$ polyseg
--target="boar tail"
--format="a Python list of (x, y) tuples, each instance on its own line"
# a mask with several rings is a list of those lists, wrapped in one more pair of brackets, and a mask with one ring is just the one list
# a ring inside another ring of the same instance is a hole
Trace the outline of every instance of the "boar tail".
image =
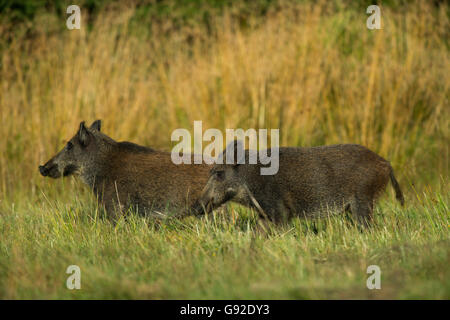
[(395, 190), (396, 198), (401, 204), (403, 206), (405, 201), (404, 198), (403, 194), (397, 181), (394, 175), (393, 169), (391, 167), (390, 174), (390, 179), (394, 189)]

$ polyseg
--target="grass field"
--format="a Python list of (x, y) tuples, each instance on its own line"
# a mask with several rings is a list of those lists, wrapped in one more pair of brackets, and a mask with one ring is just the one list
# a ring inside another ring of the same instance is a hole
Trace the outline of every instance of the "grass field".
[[(341, 217), (312, 221), (295, 220), (287, 227), (274, 229), (268, 237), (254, 233), (255, 217), (246, 210), (236, 210), (233, 216), (216, 215), (200, 221), (194, 218), (181, 221), (169, 221), (159, 224), (133, 216), (126, 222), (122, 221), (114, 227), (107, 221), (98, 219), (95, 208), (75, 201), (68, 204), (52, 201), (12, 209), (0, 219), (1, 243), (0, 278), (1, 298), (30, 298), (174, 299), (320, 299), (324, 298), (343, 299), (446, 299), (450, 297), (448, 218), (448, 197), (437, 195), (420, 195), (415, 204), (403, 209), (385, 202), (376, 213), (376, 225), (370, 230), (363, 232)], [(65, 285), (68, 276), (65, 272), (68, 265), (78, 265), (81, 270), (81, 290), (68, 290)], [(368, 290), (366, 286), (368, 265), (378, 265), (381, 270), (381, 290)]]
[[(167, 6), (150, 0), (144, 5), (108, 3), (88, 12), (82, 8), (82, 30), (65, 30), (65, 11), (42, 9), (23, 21), (3, 12), (0, 16), (0, 277), (0, 299), (78, 299), (83, 298), (134, 299), (281, 299), (343, 298), (348, 299), (450, 299), (449, 118), (449, 6), (421, 1), (382, 6), (382, 30), (367, 30), (365, 4), (335, 1), (254, 1), (250, 4), (230, 1), (225, 7), (198, 0), (187, 6), (171, 0)], [(36, 167), (54, 155), (75, 132), (80, 120), (92, 121), (103, 118), (103, 131), (117, 140), (127, 140), (165, 150), (171, 149), (170, 133), (177, 128), (193, 129), (193, 120), (203, 120), (203, 128), (279, 128), (282, 146), (308, 146), (337, 143), (361, 143), (390, 160), (406, 198), (405, 208), (397, 205), (390, 185), (377, 206), (374, 227), (362, 232), (343, 216), (314, 221), (294, 220), (287, 226), (272, 229), (266, 236), (255, 232), (256, 218), (252, 211), (232, 204), (229, 213), (181, 220), (149, 221), (133, 214), (113, 227), (100, 213), (89, 190), (77, 179), (48, 180), (40, 176)], [(66, 289), (67, 266), (76, 264), (81, 270), (81, 290)], [(381, 267), (381, 290), (368, 290), (366, 284), (368, 265)]]

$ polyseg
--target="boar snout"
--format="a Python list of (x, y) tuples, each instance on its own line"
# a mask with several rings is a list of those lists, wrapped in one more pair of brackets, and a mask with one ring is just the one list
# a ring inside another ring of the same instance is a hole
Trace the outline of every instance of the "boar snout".
[(58, 178), (62, 175), (61, 174), (59, 170), (58, 165), (52, 162), (48, 162), (44, 165), (40, 165), (39, 167), (39, 171), (41, 175), (45, 177), (47, 176), (51, 178)]
[(41, 175), (45, 177), (46, 176), (48, 175), (48, 169), (44, 166), (40, 165), (39, 167), (39, 171)]
[(206, 212), (204, 204), (199, 200), (194, 203), (194, 204), (191, 208), (191, 213), (196, 216), (200, 216), (205, 214)]
[(197, 202), (195, 206), (195, 210), (197, 215), (201, 215), (206, 213), (206, 214), (211, 212), (214, 208), (213, 202), (214, 198), (204, 194), (203, 194)]
[(212, 205), (211, 201), (206, 201), (202, 199), (198, 202), (198, 204), (196, 208), (197, 214), (206, 214), (211, 212), (212, 210)]

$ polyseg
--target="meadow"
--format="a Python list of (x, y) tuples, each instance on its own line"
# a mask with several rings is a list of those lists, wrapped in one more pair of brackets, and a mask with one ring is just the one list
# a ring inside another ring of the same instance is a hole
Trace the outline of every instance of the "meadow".
[[(449, 5), (416, 1), (382, 6), (382, 30), (367, 30), (365, 5), (342, 1), (278, 1), (230, 2), (225, 6), (201, 0), (182, 5), (180, 1), (154, 2), (109, 2), (92, 11), (82, 8), (82, 29), (67, 31), (65, 10), (40, 9), (32, 18), (16, 21), (5, 10), (0, 16), (0, 299), (418, 299), (450, 299), (449, 168)], [(256, 213), (233, 204), (226, 214), (217, 213), (200, 219), (193, 217), (180, 220), (153, 221), (134, 215), (114, 226), (103, 218), (89, 189), (74, 177), (51, 181), (40, 176), (37, 167), (55, 154), (76, 131), (80, 121), (103, 120), (102, 131), (117, 140), (125, 140), (169, 151), (174, 144), (170, 140), (171, 132), (179, 127), (192, 130), (194, 120), (203, 120), (203, 128), (280, 129), (280, 146), (310, 146), (339, 143), (361, 143), (390, 161), (407, 200), (403, 208), (395, 200), (390, 184), (376, 208), (374, 226), (363, 232), (342, 215), (314, 221), (295, 219), (283, 227), (273, 227), (267, 235), (256, 233)], [(378, 265), (382, 271), (380, 291), (366, 288), (367, 266)], [(78, 265), (81, 270), (81, 290), (66, 289), (67, 266)]]

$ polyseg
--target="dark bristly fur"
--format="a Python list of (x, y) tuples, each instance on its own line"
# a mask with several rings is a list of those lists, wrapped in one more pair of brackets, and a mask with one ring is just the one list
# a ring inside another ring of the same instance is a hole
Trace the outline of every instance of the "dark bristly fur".
[(163, 212), (173, 213), (180, 215), (188, 212), (198, 199), (202, 188), (206, 183), (210, 166), (205, 164), (186, 164), (176, 165), (172, 162), (170, 153), (158, 151), (129, 142), (117, 142), (100, 132), (101, 123), (98, 119), (87, 129), (82, 121), (76, 135), (69, 141), (68, 145), (39, 169), (42, 175), (54, 178), (74, 174), (80, 176), (83, 181), (91, 187), (110, 217), (116, 218), (118, 214), (132, 207), (140, 213)]
[(218, 164), (213, 167), (208, 182), (203, 191), (199, 205), (209, 211), (229, 200), (237, 202), (250, 207), (260, 206), (264, 212), (259, 214), (263, 219), (266, 214), (270, 220), (277, 222), (285, 221), (293, 216), (316, 217), (329, 213), (329, 209), (340, 212), (349, 209), (357, 221), (364, 226), (372, 219), (373, 205), (377, 197), (385, 188), (390, 178), (396, 193), (396, 197), (403, 205), (404, 201), (403, 195), (393, 173), (390, 163), (365, 147), (358, 145), (346, 144), (305, 148), (279, 148), (279, 172), (274, 175), (260, 175), (261, 164), (248, 164), (249, 150), (245, 152), (247, 159), (244, 164), (237, 164), (237, 144), (235, 143), (234, 150), (235, 164)]

